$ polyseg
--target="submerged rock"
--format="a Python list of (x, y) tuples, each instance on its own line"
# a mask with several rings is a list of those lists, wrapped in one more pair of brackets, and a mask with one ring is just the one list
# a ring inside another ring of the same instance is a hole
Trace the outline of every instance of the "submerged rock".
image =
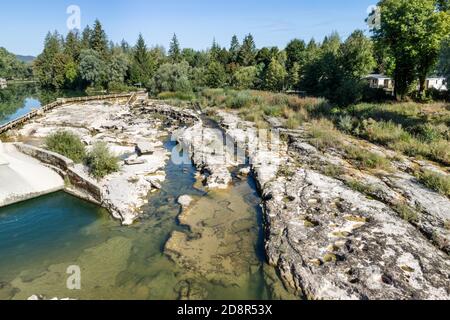
[(178, 202), (183, 208), (184, 209), (188, 208), (193, 201), (193, 198), (191, 196), (187, 195), (183, 195), (178, 198)]

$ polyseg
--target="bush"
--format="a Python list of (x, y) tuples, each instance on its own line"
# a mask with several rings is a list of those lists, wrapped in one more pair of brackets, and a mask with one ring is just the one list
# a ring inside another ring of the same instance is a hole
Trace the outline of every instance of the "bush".
[(415, 130), (420, 139), (425, 142), (432, 142), (441, 139), (442, 135), (440, 128), (428, 123), (418, 126)]
[(92, 150), (88, 154), (86, 158), (86, 165), (89, 167), (91, 175), (98, 179), (102, 178), (107, 175), (111, 173), (119, 171), (118, 158), (113, 155), (109, 150), (107, 144), (103, 142), (98, 142), (93, 145)]
[(248, 91), (243, 91), (241, 92), (235, 93), (231, 96), (229, 97), (227, 102), (227, 106), (233, 109), (236, 109), (247, 108), (251, 106), (253, 101), (254, 101), (252, 96), (250, 92)]
[(85, 145), (81, 141), (79, 137), (72, 133), (67, 131), (59, 131), (51, 135), (46, 138), (45, 142), (47, 149), (53, 152), (57, 153), (66, 157), (72, 160), (77, 163), (81, 163), (86, 156)]
[(138, 88), (129, 86), (123, 83), (119, 82), (110, 82), (108, 85), (108, 92), (111, 93), (120, 93), (125, 92), (134, 91), (138, 90)]
[(441, 141), (433, 142), (430, 146), (430, 158), (434, 160), (442, 163), (446, 165), (450, 165), (450, 142), (449, 142), (445, 140), (439, 140)]
[(346, 133), (351, 133), (353, 130), (353, 121), (352, 117), (348, 116), (342, 116), (340, 117), (339, 118), (338, 125), (339, 129), (345, 132)]

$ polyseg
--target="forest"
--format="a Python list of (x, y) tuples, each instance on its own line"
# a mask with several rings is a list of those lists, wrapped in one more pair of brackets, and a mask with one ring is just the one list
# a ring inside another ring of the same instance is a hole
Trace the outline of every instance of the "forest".
[[(250, 34), (241, 39), (234, 35), (226, 48), (213, 39), (210, 49), (200, 51), (182, 47), (175, 33), (167, 50), (161, 46), (149, 46), (141, 34), (132, 46), (124, 40), (120, 44), (110, 41), (100, 21), (96, 20), (92, 27), (88, 26), (82, 31), (74, 30), (64, 36), (55, 31), (46, 35), (43, 51), (34, 62), (33, 75), (42, 87), (56, 89), (60, 88), (116, 91), (128, 90), (134, 87), (145, 88), (155, 95), (164, 92), (176, 92), (183, 96), (207, 88), (230, 88), (239, 90), (250, 89), (278, 92), (294, 91), (309, 96), (323, 97), (334, 103), (343, 106), (365, 101), (382, 101), (394, 98), (381, 89), (370, 89), (363, 78), (371, 72), (385, 74), (393, 78), (396, 84), (394, 95), (397, 100), (413, 99), (423, 101), (449, 99), (447, 95), (425, 88), (426, 77), (437, 74), (450, 78), (450, 18), (448, 0), (381, 0), (378, 5), (382, 17), (380, 26), (374, 27), (369, 37), (361, 30), (356, 30), (346, 39), (342, 39), (337, 32), (332, 32), (321, 41), (297, 39), (291, 40), (285, 48), (271, 47), (256, 48), (254, 37)], [(0, 50), (0, 75), (23, 74), (22, 64), (8, 62), (12, 57)]]

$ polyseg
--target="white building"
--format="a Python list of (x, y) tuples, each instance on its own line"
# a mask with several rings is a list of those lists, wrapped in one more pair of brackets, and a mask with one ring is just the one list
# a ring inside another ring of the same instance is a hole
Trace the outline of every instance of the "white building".
[(6, 79), (0, 78), (0, 89), (3, 89), (7, 87), (7, 84)]
[(426, 88), (429, 89), (434, 89), (440, 91), (446, 91), (448, 90), (446, 78), (437, 76), (431, 76), (426, 79)]
[(389, 77), (382, 74), (371, 74), (367, 76), (364, 79), (368, 81), (370, 87), (373, 88), (378, 88), (383, 89), (387, 91), (393, 91), (394, 87), (394, 83), (392, 79)]

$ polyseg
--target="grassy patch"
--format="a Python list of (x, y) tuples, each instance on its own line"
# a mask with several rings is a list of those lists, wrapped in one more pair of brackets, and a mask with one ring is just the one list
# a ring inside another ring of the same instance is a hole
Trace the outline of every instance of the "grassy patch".
[(193, 93), (179, 92), (162, 92), (158, 94), (157, 98), (163, 100), (176, 100), (187, 101), (191, 101), (195, 100), (195, 96)]
[(340, 166), (339, 166), (332, 164), (328, 164), (322, 167), (321, 168), (321, 172), (326, 175), (330, 177), (336, 178), (340, 176), (345, 172), (343, 168)]
[(391, 169), (390, 161), (386, 158), (358, 147), (352, 146), (347, 146), (344, 148), (346, 153), (346, 157), (356, 162), (356, 166), (360, 169), (378, 169), (387, 171)]
[(434, 172), (429, 170), (424, 170), (426, 171), (421, 172), (416, 175), (419, 181), (421, 181), (424, 185), (433, 190), (445, 196), (450, 197), (450, 177), (445, 175)]
[(322, 150), (333, 147), (337, 147), (341, 145), (341, 140), (339, 139), (340, 133), (334, 128), (333, 124), (329, 121), (324, 119), (319, 120), (314, 120), (309, 131), (309, 135), (311, 140), (311, 143), (319, 149)]
[(67, 131), (59, 131), (47, 137), (45, 141), (46, 147), (49, 150), (64, 156), (72, 160), (77, 163), (81, 163), (85, 158), (86, 154), (85, 146), (77, 135)]
[(113, 155), (109, 150), (106, 143), (102, 142), (98, 142), (94, 144), (92, 150), (88, 154), (86, 158), (86, 164), (89, 168), (92, 176), (98, 179), (102, 178), (107, 175), (114, 172), (119, 171), (118, 158)]
[(417, 223), (419, 220), (419, 216), (417, 212), (409, 207), (408, 205), (401, 203), (397, 203), (393, 208), (399, 215), (400, 217), (406, 221), (413, 223)]
[(346, 181), (346, 185), (353, 190), (364, 194), (369, 195), (375, 192), (376, 190), (376, 188), (370, 185), (362, 183), (354, 179)]

